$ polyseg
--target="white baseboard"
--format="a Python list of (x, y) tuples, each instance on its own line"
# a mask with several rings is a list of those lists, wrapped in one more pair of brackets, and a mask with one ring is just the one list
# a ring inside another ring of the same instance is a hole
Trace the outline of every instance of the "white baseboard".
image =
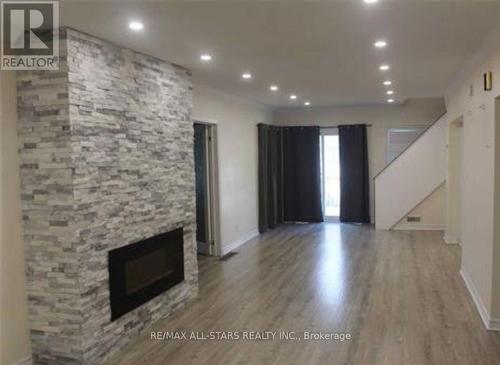
[(500, 319), (490, 319), (489, 326), (489, 328), (487, 329), (494, 331), (500, 331)]
[(381, 230), (424, 230), (441, 231), (445, 231), (445, 226), (440, 224), (431, 224), (409, 223), (399, 223), (394, 226), (390, 224), (383, 222), (377, 222), (374, 229)]
[(446, 230), (444, 225), (436, 224), (421, 224), (417, 223), (413, 224), (409, 223), (402, 223), (402, 224), (395, 225), (394, 230), (416, 230), (437, 231), (442, 231)]
[(475, 304), (481, 318), (486, 329), (493, 331), (500, 331), (500, 319), (491, 318), (489, 313), (480, 296), (474, 285), (472, 280), (467, 272), (461, 267), (460, 274)]
[(221, 256), (223, 256), (236, 249), (240, 247), (252, 239), (258, 236), (259, 234), (258, 228), (250, 231), (242, 237), (234, 241), (224, 245), (221, 249)]
[(31, 365), (33, 364), (32, 360), (32, 356), (30, 355), (13, 363), (10, 365)]
[(444, 242), (448, 244), (458, 244), (460, 243), (458, 237), (452, 236), (445, 234), (443, 237)]

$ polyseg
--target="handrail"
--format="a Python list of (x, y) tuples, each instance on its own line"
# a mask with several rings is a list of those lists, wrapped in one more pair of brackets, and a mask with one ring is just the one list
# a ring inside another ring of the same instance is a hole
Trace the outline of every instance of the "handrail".
[(380, 171), (373, 177), (373, 181), (398, 159), (415, 143), (430, 129), (443, 117), (446, 115), (447, 111), (445, 111), (434, 121), (423, 130), (421, 134), (404, 149), (403, 150), (400, 154), (389, 163)]

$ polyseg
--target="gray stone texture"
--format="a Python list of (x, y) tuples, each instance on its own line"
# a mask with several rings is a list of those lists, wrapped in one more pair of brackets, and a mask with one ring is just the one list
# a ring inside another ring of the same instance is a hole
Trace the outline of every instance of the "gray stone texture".
[[(186, 69), (69, 29), (61, 29), (61, 56), (60, 71), (24, 71), (18, 73), (18, 100), (24, 239), (26, 246), (27, 280), (34, 364), (99, 364), (154, 322), (175, 310), (197, 294), (197, 267), (195, 233), (195, 186), (193, 161), (192, 94), (191, 74)], [(109, 299), (107, 256), (109, 251), (176, 228), (184, 226), (185, 281), (115, 321), (111, 322)]]

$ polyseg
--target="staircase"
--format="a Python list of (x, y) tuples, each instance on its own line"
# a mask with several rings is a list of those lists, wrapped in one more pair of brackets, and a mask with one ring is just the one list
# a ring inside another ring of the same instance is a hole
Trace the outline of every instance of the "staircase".
[(393, 228), (397, 223), (438, 188), (446, 179), (446, 144), (447, 122), (446, 114), (443, 114), (432, 124), (395, 159), (374, 177), (375, 191), (375, 223), (376, 229), (388, 230)]

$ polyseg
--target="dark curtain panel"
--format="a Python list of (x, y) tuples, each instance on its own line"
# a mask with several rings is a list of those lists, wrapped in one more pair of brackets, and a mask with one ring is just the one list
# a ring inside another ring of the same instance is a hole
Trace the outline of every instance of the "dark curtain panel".
[(323, 217), (321, 199), (320, 160), (320, 131), (319, 127), (283, 127), (283, 168), (284, 190), (284, 220), (288, 222), (323, 222)]
[(340, 216), (339, 218), (341, 222), (363, 223), (370, 223), (369, 202), (369, 185), (368, 162), (367, 136), (366, 125), (347, 125), (343, 126), (339, 126), (340, 172), (340, 187), (341, 192), (340, 209)]
[(258, 142), (259, 152), (258, 156), (259, 172), (259, 231), (262, 233), (269, 229), (275, 228), (278, 224), (283, 223), (283, 174), (282, 131), (282, 127), (258, 124)]

